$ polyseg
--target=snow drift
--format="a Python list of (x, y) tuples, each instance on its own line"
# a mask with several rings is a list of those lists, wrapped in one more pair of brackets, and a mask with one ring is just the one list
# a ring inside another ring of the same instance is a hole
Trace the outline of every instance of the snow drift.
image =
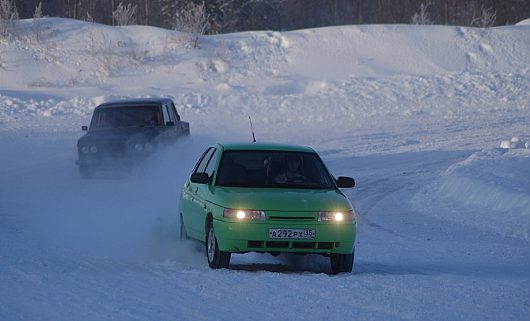
[(454, 164), (444, 171), (433, 185), (416, 195), (413, 202), (421, 212), (488, 231), (494, 231), (503, 235), (530, 240), (530, 171), (530, 150), (525, 149), (497, 150), (487, 150), (474, 153), (465, 160)]

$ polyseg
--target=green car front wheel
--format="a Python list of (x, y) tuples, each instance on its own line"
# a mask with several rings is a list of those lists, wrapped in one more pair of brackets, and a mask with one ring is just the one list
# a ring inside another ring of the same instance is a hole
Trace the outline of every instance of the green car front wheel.
[(351, 254), (340, 254), (334, 253), (330, 254), (330, 259), (332, 274), (337, 274), (343, 272), (351, 273), (353, 265), (354, 260), (355, 248), (354, 248)]
[(183, 219), (182, 214), (179, 215), (180, 219), (179, 236), (179, 238), (181, 241), (189, 239), (188, 238), (188, 237), (184, 223)]
[(213, 222), (210, 220), (208, 224), (208, 232), (206, 235), (206, 254), (210, 268), (215, 269), (224, 268), (228, 268), (230, 262), (231, 254), (230, 252), (225, 252), (220, 250), (218, 244), (214, 231)]

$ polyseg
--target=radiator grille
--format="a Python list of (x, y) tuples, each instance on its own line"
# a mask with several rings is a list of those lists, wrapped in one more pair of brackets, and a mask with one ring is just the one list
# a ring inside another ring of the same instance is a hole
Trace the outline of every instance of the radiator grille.
[(272, 215), (267, 218), (270, 220), (276, 220), (295, 221), (315, 221), (316, 219), (315, 217), (311, 216), (284, 216)]
[(247, 242), (247, 247), (255, 249), (269, 248), (280, 249), (322, 249), (331, 250), (335, 248), (340, 246), (340, 243), (330, 242), (315, 242), (293, 241), (258, 241), (252, 240)]

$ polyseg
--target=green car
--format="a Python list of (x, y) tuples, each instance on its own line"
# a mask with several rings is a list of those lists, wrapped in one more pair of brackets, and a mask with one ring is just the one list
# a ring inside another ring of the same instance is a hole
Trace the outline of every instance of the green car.
[(232, 253), (260, 252), (279, 253), (320, 254), (330, 257), (331, 273), (351, 272), (354, 258), (356, 231), (356, 221), (354, 209), (348, 199), (339, 189), (353, 187), (355, 182), (352, 178), (346, 177), (333, 178), (316, 152), (312, 148), (286, 145), (255, 143), (218, 144), (207, 149), (197, 163), (190, 178), (182, 189), (180, 203), (180, 239), (190, 238), (205, 242), (208, 263), (211, 268), (228, 268)]

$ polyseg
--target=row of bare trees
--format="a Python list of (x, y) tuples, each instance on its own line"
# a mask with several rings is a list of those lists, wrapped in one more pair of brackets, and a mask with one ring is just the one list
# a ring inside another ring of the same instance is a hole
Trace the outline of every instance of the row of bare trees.
[[(375, 23), (417, 23), (474, 26), (485, 26), (511, 24), (530, 17), (530, 0), (525, 0), (48, 0), (43, 2), (43, 15), (56, 16), (87, 20), (108, 24), (138, 24), (151, 25), (168, 28), (176, 28), (176, 18), (200, 7), (205, 11), (199, 16), (207, 18), (207, 23), (203, 23), (211, 33), (217, 33), (247, 30), (262, 30), (267, 29), (284, 30), (346, 24)], [(0, 0), (4, 2), (12, 2), (17, 8), (21, 18), (31, 18), (40, 0)]]

